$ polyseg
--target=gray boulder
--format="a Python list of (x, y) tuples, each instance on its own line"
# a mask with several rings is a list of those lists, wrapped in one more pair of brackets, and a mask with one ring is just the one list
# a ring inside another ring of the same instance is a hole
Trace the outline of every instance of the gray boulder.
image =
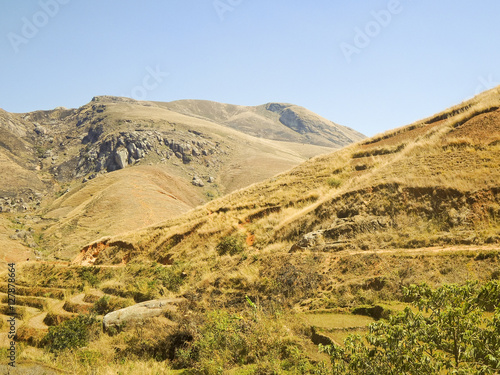
[(299, 242), (293, 245), (289, 252), (301, 251), (307, 249), (314, 248), (325, 244), (324, 231), (320, 230), (319, 231), (311, 232), (303, 235)]
[(200, 187), (204, 187), (205, 185), (204, 183), (199, 177), (195, 176), (194, 178), (193, 176), (192, 184), (195, 186)]
[(129, 143), (127, 146), (127, 150), (129, 151), (130, 155), (135, 156), (137, 155), (137, 148), (135, 144), (133, 143)]
[(187, 301), (183, 298), (173, 298), (169, 299), (153, 300), (144, 302), (118, 310), (106, 314), (103, 319), (103, 326), (105, 331), (112, 327), (117, 328), (129, 322), (133, 322), (144, 321), (145, 319), (152, 318), (164, 315), (168, 312), (174, 312), (178, 310), (178, 305), (182, 302)]

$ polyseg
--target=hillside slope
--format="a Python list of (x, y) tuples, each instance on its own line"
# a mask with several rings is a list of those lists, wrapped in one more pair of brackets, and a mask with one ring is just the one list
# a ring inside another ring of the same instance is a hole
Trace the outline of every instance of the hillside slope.
[[(58, 108), (54, 110), (19, 114), (0, 112), (0, 163), (2, 174), (0, 182), (0, 210), (7, 217), (22, 221), (19, 228), (28, 234), (14, 239), (18, 244), (38, 249), (37, 256), (43, 256), (56, 253), (58, 257), (72, 258), (77, 250), (90, 241), (160, 222), (179, 215), (210, 200), (287, 170), (313, 156), (327, 152), (353, 141), (345, 136), (338, 146), (317, 133), (306, 145), (294, 141), (293, 137), (277, 140), (262, 134), (246, 133), (243, 125), (230, 127), (211, 118), (210, 113), (184, 114), (169, 110), (169, 103), (138, 102), (132, 99), (102, 96), (77, 109)], [(260, 129), (285, 127), (276, 117), (258, 125)], [(253, 108), (239, 107), (242, 117), (247, 112), (252, 117)], [(212, 103), (214, 107), (225, 105)]]
[[(339, 284), (339, 272), (320, 270), (321, 262), (337, 262), (350, 254), (357, 258), (365, 252), (369, 258), (378, 253), (404, 252), (413, 249), (462, 249), (497, 249), (500, 242), (500, 89), (496, 88), (435, 116), (372, 138), (328, 155), (318, 156), (281, 175), (209, 203), (180, 217), (150, 228), (108, 240), (104, 248), (100, 242), (84, 248), (77, 260), (93, 264), (122, 262), (124, 258), (183, 264), (190, 273), (187, 286), (210, 300), (217, 296), (203, 290), (217, 291), (221, 285), (233, 285), (234, 292), (215, 298), (225, 303), (247, 293), (261, 294), (267, 281), (304, 273), (305, 283), (322, 280), (323, 287)], [(236, 252), (243, 251), (243, 256), (221, 255), (220, 245), (229, 238), (241, 239), (245, 246), (234, 248)], [(312, 283), (309, 298), (318, 297), (320, 305), (328, 303)], [(358, 276), (357, 286), (366, 282), (367, 274)], [(370, 277), (377, 273), (373, 268), (369, 273)]]
[(160, 105), (174, 111), (187, 115), (207, 119), (257, 137), (283, 141), (337, 147), (346, 145), (364, 139), (363, 135), (350, 128), (333, 123), (302, 107), (291, 104), (277, 103), (269, 103), (264, 105), (252, 107), (233, 105), (201, 100), (181, 100), (168, 103), (157, 103)]

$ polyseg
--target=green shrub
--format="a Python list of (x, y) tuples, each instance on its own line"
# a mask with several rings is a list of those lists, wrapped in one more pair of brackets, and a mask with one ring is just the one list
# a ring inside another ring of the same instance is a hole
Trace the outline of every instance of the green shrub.
[(94, 304), (93, 310), (98, 314), (104, 315), (112, 311), (110, 307), (110, 297), (108, 296), (104, 296), (97, 300)]
[[(369, 325), (369, 331), (365, 336), (351, 335), (345, 340), (343, 346), (332, 346), (320, 347), (330, 355), (334, 374), (360, 374), (364, 373), (377, 374), (439, 374), (443, 373), (466, 374), (496, 374), (500, 368), (500, 341), (499, 337), (500, 327), (500, 283), (493, 280), (481, 287), (478, 282), (469, 282), (462, 286), (446, 284), (434, 290), (425, 284), (408, 286), (403, 288), (404, 299), (412, 304), (418, 311), (414, 311), (408, 307), (401, 313), (389, 316), (388, 320), (383, 319)], [(493, 316), (484, 313), (494, 311)]]
[(327, 184), (331, 187), (335, 188), (339, 187), (342, 183), (343, 182), (339, 179), (335, 178), (328, 178), (327, 180)]
[(216, 247), (216, 251), (220, 256), (227, 254), (234, 255), (243, 252), (244, 248), (244, 243), (242, 239), (238, 237), (234, 236), (226, 236), (220, 241)]
[(92, 287), (96, 287), (99, 283), (100, 281), (97, 275), (99, 272), (99, 268), (95, 267), (84, 267), (79, 269), (78, 270), (79, 276), (81, 280), (85, 282)]
[(50, 352), (57, 352), (66, 349), (78, 348), (87, 345), (90, 340), (96, 336), (97, 336), (101, 326), (94, 315), (80, 315), (75, 318), (68, 320), (57, 326), (50, 327), (48, 334), (44, 337), (43, 344)]
[(98, 364), (102, 357), (102, 355), (99, 351), (80, 349), (76, 354), (79, 362), (84, 365), (96, 368), (94, 367)]
[(71, 319), (71, 316), (66, 314), (62, 315), (59, 314), (54, 312), (48, 312), (48, 313), (43, 320), (44, 323), (48, 326), (56, 326), (63, 323), (64, 322)]
[[(140, 322), (129, 322), (125, 328), (130, 334), (126, 338), (126, 347), (116, 356), (119, 358), (135, 358), (143, 360), (153, 359), (157, 361), (163, 361), (173, 358), (176, 346), (183, 344), (176, 341), (177, 335), (173, 334), (174, 327), (168, 323), (163, 322), (157, 318), (153, 318)], [(187, 340), (192, 340), (190, 336)]]

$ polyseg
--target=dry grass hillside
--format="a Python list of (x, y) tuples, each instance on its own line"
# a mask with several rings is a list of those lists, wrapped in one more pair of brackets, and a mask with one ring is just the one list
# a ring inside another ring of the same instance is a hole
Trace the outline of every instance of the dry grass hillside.
[[(0, 113), (0, 214), (11, 221), (20, 222), (21, 235), (7, 236), (12, 248), (33, 249), (36, 257), (54, 256), (65, 259), (72, 259), (81, 247), (94, 240), (158, 223), (186, 212), (195, 207), (221, 196), (289, 169), (316, 155), (327, 152), (363, 137), (354, 131), (335, 125), (309, 112), (303, 119), (313, 125), (329, 127), (330, 135), (336, 133), (340, 141), (336, 143), (327, 140), (327, 134), (314, 133), (313, 138), (302, 144), (309, 130), (301, 133), (284, 126), (273, 112), (261, 109), (269, 114), (254, 118), (256, 127), (250, 130), (244, 126), (246, 118), (254, 116), (255, 108), (238, 106), (240, 118), (232, 118), (230, 126), (211, 114), (214, 110), (225, 105), (211, 102), (194, 113), (181, 113), (169, 109), (169, 103), (140, 102), (130, 99), (104, 96), (94, 98), (90, 103), (77, 109), (58, 108), (51, 111), (39, 111), (23, 114)], [(279, 139), (270, 135), (280, 133), (285, 129), (288, 135)], [(300, 114), (296, 121), (303, 121)]]
[[(500, 278), (500, 88), (496, 88), (432, 117), (351, 145), (330, 154), (317, 156), (285, 172), (213, 200), (182, 215), (136, 230), (133, 225), (135, 219), (148, 226), (148, 216), (164, 218), (181, 203), (194, 206), (200, 198), (200, 188), (186, 182), (185, 175), (196, 158), (184, 165), (181, 154), (156, 165), (130, 167), (96, 177), (75, 189), (63, 190), (59, 198), (43, 206), (44, 214), (40, 219), (47, 236), (55, 239), (65, 258), (78, 252), (76, 245), (92, 237), (100, 239), (83, 244), (72, 262), (18, 262), (17, 340), (24, 343), (18, 363), (55, 371), (71, 368), (73, 373), (256, 374), (332, 374), (328, 355), (319, 352), (317, 344), (341, 346), (348, 334), (368, 333), (367, 324), (396, 314), (409, 306), (402, 293), (403, 286), (425, 282), (433, 287), (445, 284), (464, 284), (468, 279), (483, 283)], [(105, 332), (99, 320), (106, 314), (150, 299), (182, 300), (159, 317), (128, 322)], [(233, 128), (229, 132), (207, 120), (199, 117), (197, 132), (213, 137), (207, 140), (215, 145), (225, 135), (229, 141), (215, 148), (206, 143), (195, 144), (199, 152), (219, 158), (222, 173), (229, 174), (227, 156), (239, 161), (237, 153), (228, 154), (234, 140), (244, 137)], [(269, 155), (293, 155), (297, 150), (282, 141), (261, 140)], [(128, 146), (136, 140), (132, 135), (103, 139), (103, 149)], [(106, 103), (107, 125), (124, 108), (135, 104)], [(176, 132), (182, 132), (187, 103), (180, 103), (174, 114)], [(6, 284), (0, 283), (0, 314), (7, 312)], [(144, 104), (131, 120), (136, 123), (153, 104)], [(106, 235), (113, 224), (129, 230), (119, 235)], [(7, 340), (6, 315), (0, 322), (0, 340)], [(86, 332), (85, 342), (73, 345), (69, 337)], [(90, 163), (93, 167), (107, 163), (97, 154)], [(217, 175), (217, 183), (224, 187), (229, 176)], [(156, 149), (157, 133), (146, 139)], [(195, 106), (207, 103), (194, 102), (187, 106), (192, 116)], [(186, 169), (170, 169), (172, 159)], [(100, 132), (94, 123), (88, 139)], [(256, 147), (251, 138), (246, 138), (248, 150)], [(157, 128), (164, 117), (150, 119)], [(218, 112), (208, 117), (232, 117)], [(111, 213), (112, 206), (125, 215)], [(122, 204), (123, 197), (135, 197)], [(278, 144), (289, 148), (271, 148)], [(176, 193), (170, 181), (177, 183)], [(91, 145), (86, 152), (94, 155)], [(81, 230), (73, 230), (76, 222)]]
[(281, 103), (273, 103), (252, 107), (233, 105), (201, 100), (181, 100), (168, 103), (158, 103), (158, 105), (180, 113), (205, 119), (224, 125), (257, 137), (282, 141), (338, 147), (363, 139), (363, 135), (350, 128), (341, 126), (323, 118), (305, 108), (291, 104)]
[[(265, 272), (276, 273), (286, 258), (291, 263), (317, 258), (336, 259), (340, 255), (359, 254), (413, 254), (410, 249), (427, 249), (431, 254), (437, 248), (465, 251), (469, 249), (497, 249), (500, 241), (500, 92), (497, 88), (430, 118), (371, 138), (331, 154), (316, 157), (283, 174), (211, 202), (176, 219), (110, 240), (126, 245), (107, 246), (102, 252), (94, 251), (100, 243), (84, 248), (79, 259), (84, 259), (85, 252), (92, 253), (95, 264), (148, 260), (183, 264), (191, 271), (189, 281), (193, 287), (216, 285), (235, 278), (241, 279), (242, 289), (250, 288)], [(220, 244), (228, 239), (242, 244), (234, 252), (238, 256), (220, 255)], [(267, 271), (262, 270), (265, 263), (276, 266)]]

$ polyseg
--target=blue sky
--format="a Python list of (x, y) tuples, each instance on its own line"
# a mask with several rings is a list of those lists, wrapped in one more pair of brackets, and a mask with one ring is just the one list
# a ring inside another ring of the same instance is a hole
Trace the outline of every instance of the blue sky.
[(3, 0), (0, 4), (0, 107), (11, 112), (24, 112), (61, 106), (78, 107), (88, 102), (96, 95), (117, 95), (149, 100), (205, 99), (243, 105), (257, 105), (273, 101), (294, 103), (305, 107), (333, 121), (371, 135), (421, 119), (456, 104), (500, 83), (500, 51), (498, 47), (500, 3), (496, 0), (473, 1), (469, 0), (372, 0), (360, 1), (314, 0), (59, 0)]

